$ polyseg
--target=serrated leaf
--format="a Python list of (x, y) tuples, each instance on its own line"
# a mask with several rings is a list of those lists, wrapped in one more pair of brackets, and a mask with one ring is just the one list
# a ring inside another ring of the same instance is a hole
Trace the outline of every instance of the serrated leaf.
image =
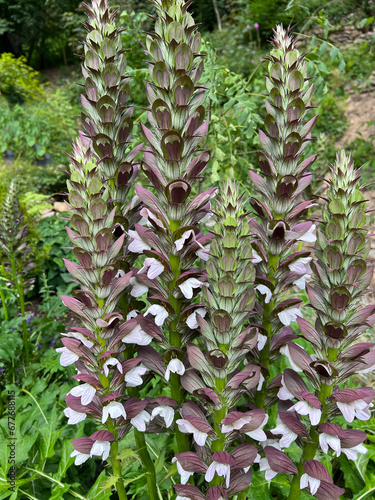
[(101, 473), (96, 480), (94, 484), (86, 495), (86, 499), (89, 500), (105, 500), (110, 499), (111, 495), (111, 491), (110, 490), (104, 491), (103, 489), (105, 482), (106, 478), (105, 471), (102, 471)]

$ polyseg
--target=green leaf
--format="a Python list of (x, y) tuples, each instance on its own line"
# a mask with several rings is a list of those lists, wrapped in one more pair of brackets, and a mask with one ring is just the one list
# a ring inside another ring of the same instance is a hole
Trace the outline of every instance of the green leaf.
[(330, 51), (330, 55), (331, 59), (333, 59), (338, 55), (339, 51), (339, 50), (336, 46), (332, 46)]
[(74, 460), (74, 457), (70, 457), (70, 455), (72, 451), (72, 446), (70, 442), (66, 440), (63, 441), (63, 442), (60, 460), (59, 462), (59, 466), (57, 471), (53, 476), (56, 480), (61, 481), (62, 478), (65, 477), (65, 474), (69, 467), (73, 464)]
[(110, 490), (104, 491), (103, 489), (105, 482), (106, 478), (105, 471), (102, 471), (101, 473), (96, 480), (94, 484), (87, 494), (86, 495), (86, 499), (89, 500), (105, 500), (110, 499), (111, 495), (111, 491)]
[(325, 40), (321, 45), (319, 50), (320, 56), (323, 56), (327, 50), (328, 46), (328, 44)]

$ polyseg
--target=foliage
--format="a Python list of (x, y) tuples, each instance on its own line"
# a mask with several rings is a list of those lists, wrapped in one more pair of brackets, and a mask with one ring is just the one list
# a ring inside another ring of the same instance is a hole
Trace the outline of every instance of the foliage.
[(7, 98), (8, 102), (12, 104), (17, 103), (22, 103), (26, 101), (30, 101), (35, 99), (39, 100), (43, 98), (45, 91), (39, 80), (39, 73), (33, 70), (26, 63), (25, 57), (15, 58), (13, 54), (7, 53), (2, 53), (0, 57), (0, 93)]

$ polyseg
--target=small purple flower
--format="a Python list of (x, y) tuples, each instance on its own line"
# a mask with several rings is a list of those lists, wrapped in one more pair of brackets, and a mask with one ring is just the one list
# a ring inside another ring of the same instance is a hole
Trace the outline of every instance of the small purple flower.
[(42, 348), (42, 344), (40, 344), (42, 343), (38, 344), (38, 349), (41, 349)]
[(56, 341), (53, 339), (52, 339), (50, 343), (52, 344), (50, 345), (54, 345)]
[(18, 313), (18, 316), (21, 317), (23, 315), (20, 313)]
[(0, 369), (0, 373), (2, 373), (6, 370), (3, 368), (2, 368)]
[(246, 28), (248, 31), (250, 29), (250, 25), (247, 25)]
[(259, 24), (257, 23), (255, 23), (254, 26), (255, 29), (259, 29)]

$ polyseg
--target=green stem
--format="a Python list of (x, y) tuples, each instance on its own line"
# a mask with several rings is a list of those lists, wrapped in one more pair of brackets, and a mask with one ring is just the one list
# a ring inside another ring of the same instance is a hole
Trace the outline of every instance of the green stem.
[(107, 426), (110, 432), (112, 432), (115, 436), (115, 440), (111, 444), (110, 456), (111, 458), (111, 464), (114, 475), (118, 477), (116, 484), (116, 489), (119, 499), (120, 500), (127, 500), (127, 496), (123, 480), (122, 475), (121, 463), (118, 457), (118, 447), (117, 434), (114, 426), (112, 421), (108, 421)]
[[(224, 434), (221, 431), (221, 422), (225, 417), (227, 413), (227, 407), (225, 403), (225, 398), (221, 397), (221, 405), (219, 409), (213, 411), (214, 415), (214, 428), (217, 435), (217, 439), (213, 442), (211, 448), (212, 452), (220, 451), (224, 450), (225, 438)], [(226, 385), (226, 379), (222, 379), (216, 378), (216, 387), (219, 398), (222, 393)], [(210, 483), (210, 486), (221, 485), (223, 479), (216, 474)]]
[(29, 347), (28, 334), (26, 322), (25, 308), (24, 291), (22, 279), (18, 279), (15, 261), (15, 259), (13, 255), (10, 260), (11, 260), (12, 274), (12, 279), (15, 284), (19, 298), (19, 302), (22, 318), (23, 342), (24, 353), (26, 365), (28, 365), (29, 361)]
[[(269, 367), (269, 362), (270, 340), (272, 336), (272, 323), (271, 319), (275, 308), (277, 304), (275, 300), (271, 300), (269, 303), (264, 305), (263, 314), (263, 319), (262, 324), (265, 329), (267, 333), (268, 341), (260, 353), (259, 361), (268, 371)], [(269, 268), (269, 272), (268, 277), (275, 285), (274, 274), (278, 267), (279, 263), (279, 256), (269, 255), (268, 258)], [(257, 408), (263, 409), (264, 407), (265, 399), (267, 391), (267, 381), (264, 381), (263, 385), (261, 390), (256, 393), (255, 402)]]
[[(149, 497), (150, 500), (159, 500), (157, 487), (156, 474), (154, 464), (152, 460), (148, 451), (145, 437), (144, 433), (139, 431), (134, 427), (134, 434), (137, 448), (137, 452), (146, 471), (146, 477), (148, 489)], [(137, 387), (133, 388), (129, 387), (128, 392), (131, 397), (139, 397), (139, 391)]]
[(4, 314), (4, 318), (7, 322), (9, 319), (9, 315), (8, 310), (6, 305), (5, 296), (4, 292), (0, 289), (0, 298), (2, 303)]
[[(171, 347), (181, 348), (181, 336), (178, 327), (180, 321), (181, 305), (181, 301), (173, 295), (177, 280), (181, 273), (180, 264), (180, 257), (175, 255), (171, 251), (169, 258), (172, 271), (174, 276), (173, 280), (169, 284), (170, 292), (168, 298), (175, 312), (175, 316), (170, 325), (170, 331), (169, 342)], [(185, 392), (180, 382), (180, 375), (172, 373), (170, 377), (171, 395), (173, 399), (181, 405), (184, 401), (185, 397)], [(175, 425), (175, 430), (178, 452), (185, 452), (190, 450), (190, 443), (188, 435), (183, 433), (179, 430), (177, 425)], [(170, 230), (172, 234), (181, 226), (180, 221), (176, 221), (170, 220)], [(175, 415), (175, 420), (179, 418), (178, 415)]]

